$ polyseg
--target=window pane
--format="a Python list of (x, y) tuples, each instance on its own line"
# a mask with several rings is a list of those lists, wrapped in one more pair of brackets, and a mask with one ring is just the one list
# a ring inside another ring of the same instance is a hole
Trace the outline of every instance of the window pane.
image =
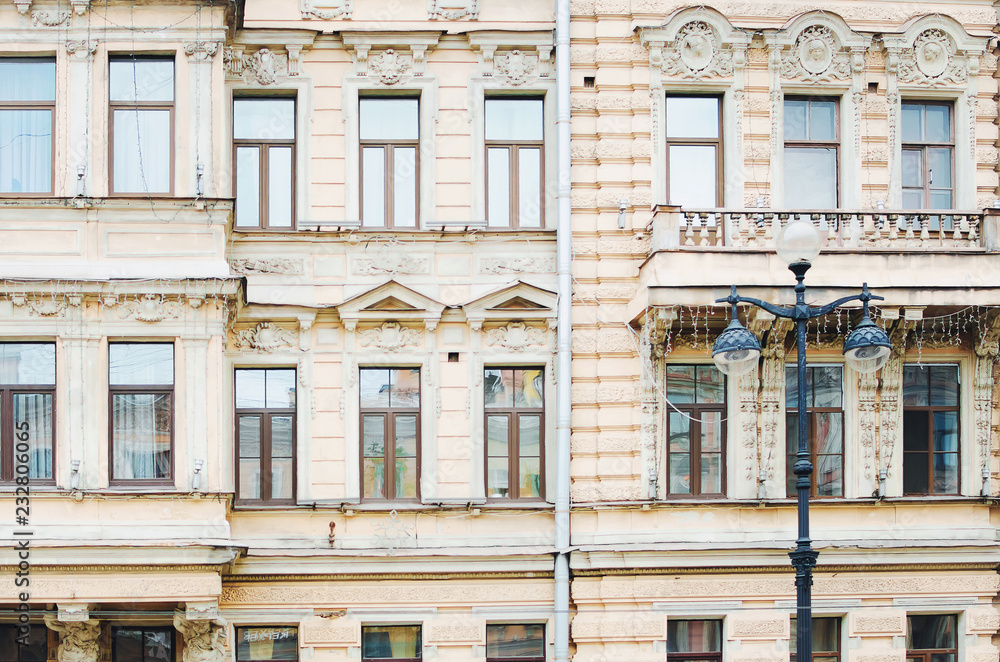
[(544, 383), (541, 369), (518, 369), (513, 371), (514, 380), (515, 406), (527, 408), (542, 408)]
[(238, 642), (237, 655), (238, 662), (263, 662), (293, 660), (298, 660), (298, 653), (297, 632), (294, 627), (271, 627), (238, 628), (236, 637)]
[(908, 104), (904, 103), (902, 106), (902, 138), (903, 142), (919, 142), (923, 140), (923, 118), (924, 106), (919, 104)]
[(521, 498), (530, 497), (541, 497), (541, 491), (540, 458), (536, 457), (533, 458), (521, 457), (519, 461), (519, 476), (520, 480), (519, 489), (519, 495)]
[(697, 366), (697, 402), (707, 404), (716, 404), (725, 402), (725, 382), (723, 374), (716, 367), (709, 365)]
[(902, 185), (905, 187), (919, 187), (923, 186), (923, 176), (922, 153), (920, 150), (902, 150)]
[(140, 479), (166, 479), (170, 478), (171, 458), (171, 426), (172, 416), (169, 394), (114, 394), (113, 399), (113, 421), (114, 476), (117, 480)]
[(824, 454), (843, 453), (843, 414), (836, 412), (818, 412), (814, 414), (815, 420), (816, 452)]
[(489, 141), (543, 141), (543, 101), (539, 99), (505, 99), (494, 98), (485, 100), (485, 138)]
[[(839, 618), (832, 617), (812, 618), (812, 647), (814, 654), (834, 652), (839, 652)], [(793, 616), (790, 620), (790, 638), (789, 649), (792, 655), (796, 655), (797, 647), (797, 619)]]
[(924, 209), (924, 191), (921, 189), (903, 189), (903, 208), (909, 210), (920, 209)]
[(417, 210), (417, 149), (409, 147), (396, 147), (393, 151), (394, 164), (393, 185), (393, 222), (396, 227), (415, 227)]
[(488, 493), (491, 498), (501, 498), (509, 496), (509, 461), (507, 457), (497, 458), (490, 457), (487, 461), (487, 487)]
[(48, 629), (44, 623), (37, 622), (27, 624), (29, 628), (25, 639), (19, 637), (18, 627), (14, 625), (0, 625), (0, 660), (14, 662), (47, 662), (47, 643)]
[(952, 150), (949, 148), (928, 148), (929, 169), (928, 174), (929, 185), (936, 188), (950, 188), (952, 185)]
[(361, 140), (416, 140), (418, 136), (419, 119), (417, 98), (361, 98), (360, 103), (360, 120), (359, 132)]
[(401, 416), (397, 415), (395, 418), (395, 454), (397, 458), (404, 457), (417, 457), (417, 421), (416, 416), (412, 415)]
[(711, 620), (680, 620), (668, 619), (668, 652), (721, 652), (721, 621)]
[(266, 400), (268, 408), (295, 408), (295, 369), (268, 369), (266, 373)]
[(712, 145), (670, 145), (669, 150), (669, 203), (689, 208), (713, 208), (717, 206), (717, 170), (716, 147)]
[(390, 382), (390, 370), (386, 369), (364, 368), (360, 370), (360, 406), (364, 408), (389, 406)]
[(239, 453), (241, 458), (259, 458), (261, 454), (260, 439), (260, 416), (239, 416)]
[(722, 451), (722, 412), (703, 412), (701, 416), (701, 453), (717, 453)]
[(929, 431), (928, 426), (929, 420), (927, 411), (904, 411), (903, 416), (903, 443), (904, 451), (909, 451), (916, 452), (928, 450), (930, 429)]
[(936, 452), (958, 452), (958, 412), (954, 411), (939, 411), (933, 413), (933, 426), (934, 432), (933, 447)]
[(125, 59), (115, 59), (110, 61), (110, 101), (115, 102), (170, 102), (174, 99), (173, 61), (168, 59), (129, 58)]
[(236, 408), (265, 408), (265, 370), (257, 369), (236, 369), (235, 374), (235, 390)]
[(363, 626), (362, 631), (362, 658), (421, 658), (421, 631), (420, 626)]
[(944, 615), (913, 615), (907, 616), (907, 633), (906, 648), (912, 650), (941, 649), (956, 648), (956, 616), (952, 614)]
[(367, 498), (385, 498), (385, 461), (383, 457), (365, 457), (363, 463), (363, 496)]
[(49, 193), (52, 189), (52, 112), (48, 110), (20, 110), (8, 109), (0, 111), (0, 193)]
[(808, 139), (808, 101), (799, 99), (786, 99), (784, 103), (784, 140), (804, 140)]
[(821, 209), (831, 209), (837, 207), (837, 150), (832, 148), (810, 148), (786, 147), (784, 151), (785, 163), (785, 186), (786, 206), (794, 208)]
[(519, 455), (522, 457), (540, 457), (540, 424), (541, 420), (540, 416), (534, 415), (518, 415), (519, 427)]
[(514, 371), (510, 369), (494, 369), (485, 369), (484, 383), (486, 403), (486, 407), (493, 407), (508, 408), (513, 407), (514, 387)]
[(947, 142), (951, 140), (951, 107), (948, 105), (934, 104), (926, 106), (926, 140), (932, 142)]
[(295, 100), (289, 99), (234, 99), (234, 139), (270, 140), (283, 139), (295, 139)]
[(385, 149), (381, 147), (365, 147), (362, 151), (362, 218), (365, 226), (385, 226)]
[(694, 403), (695, 391), (695, 366), (685, 365), (667, 365), (667, 398), (675, 404), (690, 403)]
[(0, 343), (0, 384), (7, 385), (55, 385), (55, 345), (50, 343)]
[(722, 493), (722, 483), (721, 454), (716, 453), (708, 454), (703, 452), (700, 459), (701, 465), (701, 494), (718, 494)]
[(690, 455), (685, 453), (671, 453), (669, 465), (670, 481), (670, 494), (691, 494), (690, 469)]
[(541, 223), (541, 150), (533, 148), (520, 148), (518, 152), (519, 158), (518, 168), (519, 180), (518, 199), (519, 203), (518, 222), (520, 227), (539, 227)]
[(114, 148), (113, 152), (114, 168), (114, 191), (120, 193), (167, 193), (170, 189), (171, 141), (170, 110), (115, 110), (113, 115), (114, 127)]
[(933, 487), (936, 494), (957, 494), (958, 490), (958, 453), (933, 453), (934, 466)]
[(403, 369), (392, 369), (391, 374), (392, 385), (391, 396), (391, 407), (396, 408), (414, 408), (419, 407), (420, 369), (401, 368)]
[(126, 630), (119, 628), (113, 629), (113, 641), (114, 659), (119, 660), (135, 660), (143, 662), (142, 637), (142, 630)]
[(785, 371), (785, 382), (786, 404), (786, 410), (798, 410), (798, 374), (796, 366), (787, 365)]
[(3, 83), (0, 93), (0, 101), (27, 101), (52, 102), (55, 98), (55, 78), (56, 68), (54, 59), (40, 58), (23, 59), (15, 58), (0, 58), (0, 79)]
[(272, 458), (291, 458), (293, 455), (293, 422), (291, 416), (273, 416), (270, 418), (271, 428), (271, 452)]
[(173, 345), (162, 343), (111, 343), (109, 349), (110, 384), (114, 386), (135, 385), (173, 385)]
[(43, 479), (51, 479), (53, 459), (52, 426), (52, 394), (37, 394), (13, 393), (14, 435), (16, 444), (26, 443), (28, 447), (28, 478)]
[(487, 625), (487, 658), (495, 658), (544, 657), (545, 653), (544, 626), (539, 624), (523, 625), (497, 624), (499, 625)]
[(271, 499), (283, 499), (288, 500), (293, 498), (293, 460), (290, 458), (272, 458), (271, 465)]
[(488, 173), (488, 224), (492, 227), (510, 227), (510, 204), (511, 200), (510, 179), (510, 148), (503, 147), (501, 148), (489, 148), (487, 152), (488, 161), (487, 165)]
[(936, 191), (932, 190), (930, 193), (930, 198), (929, 209), (940, 209), (945, 210), (950, 209), (954, 209), (952, 191)]
[(671, 411), (669, 415), (669, 428), (670, 432), (669, 447), (671, 453), (686, 453), (690, 452), (690, 420), (688, 415), (679, 412)]
[(363, 418), (363, 434), (364, 442), (363, 453), (365, 457), (384, 457), (385, 453), (385, 417), (382, 415), (365, 415)]
[(928, 461), (929, 457), (927, 453), (918, 453), (904, 452), (903, 479), (903, 490), (904, 494), (925, 494), (929, 493), (928, 475)]
[(813, 375), (813, 394), (815, 407), (842, 407), (842, 369), (838, 366), (821, 366), (812, 369)]
[(837, 102), (832, 100), (826, 101), (820, 101), (814, 100), (810, 102), (810, 126), (809, 139), (813, 140), (832, 141), (836, 140), (836, 110)]
[(929, 374), (925, 366), (915, 365), (904, 366), (903, 373), (903, 402), (904, 406), (929, 406), (928, 393), (928, 386)]
[(838, 497), (843, 495), (842, 484), (843, 486), (842, 455), (819, 455), (817, 458), (815, 474), (816, 494), (820, 497)]
[(174, 662), (174, 658), (172, 650), (173, 636), (173, 632), (160, 629), (152, 630), (148, 629), (143, 631), (143, 637), (144, 655), (143, 662)]
[(930, 366), (929, 371), (930, 393), (930, 405), (935, 406), (958, 406), (959, 375), (957, 366), (942, 365), (944, 366)]
[(487, 455), (493, 457), (507, 457), (508, 453), (509, 433), (509, 418), (505, 415), (492, 415), (487, 417)]
[(666, 100), (666, 133), (668, 138), (717, 138), (719, 134), (719, 98), (668, 96)]
[(258, 147), (237, 147), (236, 154), (236, 165), (237, 171), (236, 182), (235, 203), (236, 223), (237, 227), (258, 227), (260, 223), (260, 151)]
[(292, 147), (276, 147), (272, 146), (268, 150), (268, 226), (273, 227), (292, 227), (292, 191), (293, 187), (292, 176)]

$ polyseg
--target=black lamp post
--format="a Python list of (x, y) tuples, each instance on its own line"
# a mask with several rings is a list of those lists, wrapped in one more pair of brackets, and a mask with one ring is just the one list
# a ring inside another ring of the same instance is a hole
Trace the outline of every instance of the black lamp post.
[(798, 390), (798, 452), (793, 471), (797, 478), (798, 535), (796, 548), (789, 553), (796, 575), (797, 601), (797, 661), (812, 662), (811, 609), (812, 570), (819, 553), (812, 548), (809, 530), (809, 500), (813, 468), (808, 443), (806, 376), (806, 325), (808, 320), (823, 316), (848, 302), (860, 300), (863, 306), (863, 319), (845, 339), (843, 350), (846, 363), (860, 373), (875, 372), (889, 360), (891, 345), (887, 334), (870, 320), (867, 302), (884, 298), (870, 294), (865, 282), (861, 294), (841, 298), (826, 305), (815, 307), (806, 303), (804, 276), (819, 253), (820, 237), (809, 221), (797, 220), (785, 225), (777, 239), (778, 256), (786, 262), (796, 278), (796, 304), (791, 307), (774, 305), (757, 299), (737, 296), (735, 285), (728, 297), (716, 303), (727, 302), (732, 306), (731, 322), (713, 345), (713, 359), (720, 370), (727, 375), (741, 375), (757, 368), (761, 347), (759, 339), (742, 325), (737, 318), (737, 303), (750, 303), (778, 317), (795, 320), (796, 326)]

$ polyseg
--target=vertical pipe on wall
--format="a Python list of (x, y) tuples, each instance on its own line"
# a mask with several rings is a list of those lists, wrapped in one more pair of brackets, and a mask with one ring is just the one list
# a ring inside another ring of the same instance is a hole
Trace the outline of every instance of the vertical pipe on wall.
[(556, 20), (556, 41), (555, 48), (557, 95), (557, 251), (558, 304), (557, 313), (557, 386), (556, 411), (557, 461), (555, 507), (555, 537), (556, 555), (554, 573), (554, 641), (556, 662), (567, 662), (569, 658), (569, 600), (570, 494), (571, 377), (571, 317), (572, 311), (571, 250), (570, 103), (570, 0), (555, 0)]

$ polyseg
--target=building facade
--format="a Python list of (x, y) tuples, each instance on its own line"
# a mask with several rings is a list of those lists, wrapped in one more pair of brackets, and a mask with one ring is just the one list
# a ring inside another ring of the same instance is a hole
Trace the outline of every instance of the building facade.
[[(998, 660), (1000, 582), (995, 500), (1000, 491), (996, 373), (1000, 316), (996, 25), (992, 1), (677, 4), (669, 1), (520, 3), (509, 0), (330, 0), (148, 3), (18, 2), (1, 9), (0, 162), (0, 481), (10, 507), (0, 526), (6, 589), (0, 598), (0, 662), (261, 662), (275, 660), (789, 660), (794, 654), (794, 584), (788, 558), (797, 524), (788, 462), (797, 388), (790, 326), (759, 311), (738, 313), (765, 346), (759, 370), (728, 380), (711, 363), (711, 344), (728, 321), (729, 308), (715, 303), (737, 285), (741, 294), (789, 304), (793, 279), (775, 252), (775, 237), (795, 217), (814, 222), (824, 247), (806, 279), (816, 303), (856, 293), (864, 281), (881, 297), (872, 317), (893, 339), (892, 360), (873, 377), (844, 366), (841, 340), (861, 318), (857, 308), (831, 314), (809, 327), (809, 417), (814, 459), (813, 537), (820, 554), (814, 589), (814, 658), (849, 662)], [(33, 626), (19, 649), (21, 615)]]

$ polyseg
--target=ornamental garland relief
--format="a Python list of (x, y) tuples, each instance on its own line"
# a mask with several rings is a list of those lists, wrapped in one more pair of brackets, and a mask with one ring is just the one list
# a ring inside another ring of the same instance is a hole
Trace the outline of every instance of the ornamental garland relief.
[(363, 347), (375, 347), (388, 351), (396, 351), (406, 347), (419, 347), (421, 340), (421, 330), (404, 327), (397, 322), (386, 322), (374, 328), (359, 331), (359, 344)]
[(438, 19), (453, 20), (476, 20), (478, 17), (478, 0), (429, 0), (429, 18), (432, 20)]
[(731, 76), (734, 68), (731, 54), (722, 52), (720, 37), (710, 25), (703, 21), (692, 21), (683, 26), (678, 32), (673, 44), (663, 48), (661, 52), (654, 52), (651, 58), (651, 64), (669, 76), (678, 76), (690, 79)]
[(846, 53), (838, 52), (839, 48), (832, 30), (828, 27), (820, 25), (813, 25), (802, 31), (791, 50), (782, 55), (781, 66), (782, 77), (799, 79), (814, 82), (848, 78), (851, 74), (850, 59)]
[(934, 85), (965, 85), (968, 79), (968, 73), (962, 63), (956, 57), (956, 47), (950, 36), (941, 29), (933, 28), (924, 31), (915, 39), (912, 48), (902, 53), (898, 63), (898, 77), (901, 82)]
[(530, 326), (522, 322), (511, 322), (503, 326), (487, 331), (486, 336), (486, 342), (488, 346), (498, 346), (513, 351), (523, 351), (530, 347), (539, 347), (545, 345), (545, 330), (539, 327)]
[(329, 20), (337, 18), (350, 19), (352, 11), (352, 0), (322, 0), (318, 3), (314, 3), (310, 0), (303, 0), (300, 6), (301, 18), (305, 20), (316, 19), (325, 20)]
[(262, 353), (268, 353), (281, 348), (292, 347), (296, 344), (293, 332), (276, 326), (269, 322), (261, 322), (254, 328), (241, 330), (236, 333), (235, 344), (237, 348)]

